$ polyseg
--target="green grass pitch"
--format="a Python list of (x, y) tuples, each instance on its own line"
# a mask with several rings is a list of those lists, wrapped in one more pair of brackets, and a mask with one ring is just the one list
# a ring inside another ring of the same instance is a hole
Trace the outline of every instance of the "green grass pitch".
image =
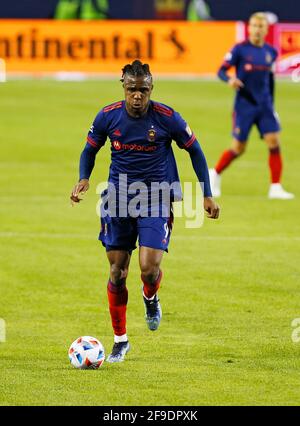
[[(153, 334), (146, 328), (136, 252), (133, 256), (129, 277), (128, 332), (132, 347), (125, 362), (118, 365), (105, 364), (99, 371), (77, 371), (70, 366), (67, 355), (69, 344), (80, 335), (91, 335), (100, 339), (108, 354), (113, 343), (106, 296), (108, 268), (104, 249), (97, 240), (99, 221), (95, 209), (97, 201), (96, 185), (107, 178), (110, 152), (108, 143), (98, 155), (89, 192), (82, 203), (74, 209), (69, 205), (69, 194), (77, 179), (78, 162), (88, 129), (96, 113), (102, 106), (122, 98), (121, 85), (116, 81), (59, 82), (49, 81), (13, 81), (0, 85), (1, 183), (0, 206), (1, 221), (0, 242), (1, 316), (7, 323), (7, 342), (0, 344), (0, 405), (266, 405), (299, 405), (300, 343), (293, 343), (291, 321), (300, 316), (299, 300), (300, 266), (300, 209), (299, 111), (300, 85), (289, 82), (278, 82), (276, 104), (283, 126), (282, 143), (285, 165), (283, 183), (286, 189), (296, 194), (296, 199), (289, 201), (268, 201), (267, 196), (269, 178), (267, 150), (254, 128), (247, 153), (227, 170), (223, 177), (223, 195), (220, 200), (221, 214), (219, 221), (206, 220), (201, 229), (186, 229), (182, 218), (176, 219), (169, 252), (163, 260), (164, 277), (160, 294), (164, 314), (160, 329)], [(181, 112), (198, 136), (211, 167), (230, 142), (232, 91), (220, 82), (185, 82), (157, 81), (152, 98), (168, 104)], [(188, 154), (175, 148), (182, 180), (196, 180)]]

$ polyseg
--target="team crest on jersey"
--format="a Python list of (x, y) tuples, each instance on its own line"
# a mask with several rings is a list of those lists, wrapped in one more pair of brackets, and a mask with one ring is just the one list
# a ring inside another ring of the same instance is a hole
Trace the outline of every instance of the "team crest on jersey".
[(270, 52), (266, 53), (266, 58), (265, 56), (266, 62), (270, 64), (272, 61), (272, 57), (270, 53), (268, 53)]
[(156, 136), (156, 132), (154, 128), (152, 126), (151, 129), (148, 130), (148, 136), (147, 138), (149, 142), (155, 142)]

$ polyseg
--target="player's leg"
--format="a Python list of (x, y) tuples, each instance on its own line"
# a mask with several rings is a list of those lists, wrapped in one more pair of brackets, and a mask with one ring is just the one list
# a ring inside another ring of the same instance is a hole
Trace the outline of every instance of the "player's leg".
[(271, 182), (268, 196), (272, 199), (290, 199), (294, 198), (294, 194), (288, 192), (284, 190), (281, 184), (282, 166), (282, 160), (280, 144), (279, 133), (278, 131), (276, 132), (268, 132), (263, 135), (264, 141), (265, 141), (269, 151), (269, 162), (270, 174)]
[(282, 171), (282, 159), (280, 149), (279, 133), (281, 131), (278, 115), (274, 110), (272, 104), (266, 104), (259, 116), (257, 122), (257, 126), (269, 150), (269, 163), (271, 178), (271, 183), (268, 196), (272, 199), (290, 199), (294, 198), (294, 195), (284, 190), (280, 182)]
[(112, 352), (107, 359), (108, 362), (116, 362), (123, 361), (125, 356), (129, 349), (129, 345), (126, 332), (126, 312), (128, 296), (126, 282), (132, 249), (134, 251), (137, 234), (135, 221), (130, 218), (124, 218), (112, 217), (103, 214), (101, 218), (101, 231), (99, 237), (106, 249), (107, 255), (110, 265), (110, 277), (108, 282), (107, 291), (110, 312), (114, 334), (114, 343)]
[(233, 139), (230, 148), (224, 151), (213, 169), (209, 170), (212, 193), (214, 197), (219, 197), (221, 194), (221, 174), (234, 160), (242, 155), (245, 151), (249, 133), (254, 122), (257, 111), (255, 107), (247, 105), (247, 107), (242, 103), (235, 107), (233, 114), (232, 133)]
[(143, 297), (146, 313), (145, 318), (149, 329), (153, 331), (157, 329), (161, 321), (162, 313), (160, 304), (157, 293), (160, 286), (162, 276), (162, 272), (160, 266), (163, 256), (164, 251), (167, 251), (170, 240), (174, 220), (172, 204), (166, 210), (164, 207), (164, 217), (142, 217), (138, 219), (138, 231), (140, 251), (139, 252), (139, 260), (141, 272), (141, 277), (143, 284)]
[(144, 246), (140, 246), (139, 255), (139, 261), (141, 273), (141, 277), (143, 284), (143, 297), (146, 313), (145, 317), (148, 327), (152, 331), (157, 330), (161, 320), (162, 312), (158, 297), (158, 292), (162, 276), (162, 272), (160, 266), (163, 256), (164, 250)]
[(108, 362), (118, 362), (123, 360), (130, 348), (126, 332), (126, 313), (128, 297), (128, 293), (126, 285), (126, 280), (131, 256), (130, 252), (123, 250), (110, 250), (106, 252), (110, 265), (110, 275), (107, 287), (107, 292), (112, 325), (114, 332), (114, 344), (112, 352), (107, 359)]
[(215, 168), (209, 170), (210, 180), (211, 185), (212, 193), (214, 197), (219, 197), (221, 194), (221, 174), (232, 162), (234, 160), (243, 154), (246, 150), (247, 140), (240, 141), (234, 137), (231, 144), (231, 147), (223, 152), (216, 165)]

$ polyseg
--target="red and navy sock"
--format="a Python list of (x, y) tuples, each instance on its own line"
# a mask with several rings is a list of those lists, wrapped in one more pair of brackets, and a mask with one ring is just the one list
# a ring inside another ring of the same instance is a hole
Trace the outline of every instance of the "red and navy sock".
[(109, 305), (110, 314), (115, 337), (115, 341), (123, 341), (127, 340), (126, 331), (126, 311), (128, 299), (128, 291), (126, 285), (126, 281), (119, 285), (114, 284), (110, 279), (108, 282), (107, 290)]
[(157, 278), (155, 282), (153, 283), (149, 283), (143, 279), (143, 277), (141, 274), (141, 278), (144, 284), (143, 289), (144, 296), (148, 299), (152, 299), (154, 297), (158, 290), (160, 286), (160, 284), (162, 277), (162, 271), (160, 270)]
[(230, 164), (238, 155), (237, 153), (236, 153), (232, 150), (227, 150), (225, 151), (224, 151), (215, 167), (216, 172), (219, 174), (223, 172)]
[(273, 183), (279, 183), (280, 181), (282, 170), (282, 159), (280, 150), (280, 146), (275, 148), (270, 148), (269, 151), (269, 165), (270, 169), (271, 181)]

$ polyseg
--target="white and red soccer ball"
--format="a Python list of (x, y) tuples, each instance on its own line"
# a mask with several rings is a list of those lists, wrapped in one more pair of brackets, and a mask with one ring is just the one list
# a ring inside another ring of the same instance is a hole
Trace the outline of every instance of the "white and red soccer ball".
[(104, 348), (100, 341), (94, 337), (88, 336), (82, 336), (75, 340), (71, 345), (68, 352), (69, 359), (72, 366), (78, 369), (98, 369), (103, 363), (105, 359), (105, 355)]

